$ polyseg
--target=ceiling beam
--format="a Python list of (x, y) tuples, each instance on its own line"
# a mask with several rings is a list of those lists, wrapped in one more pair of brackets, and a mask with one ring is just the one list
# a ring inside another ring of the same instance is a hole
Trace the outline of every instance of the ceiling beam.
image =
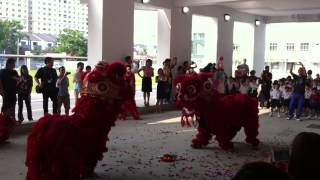
[(226, 2), (238, 2), (242, 0), (175, 0), (175, 6), (198, 6), (209, 5), (213, 5)]

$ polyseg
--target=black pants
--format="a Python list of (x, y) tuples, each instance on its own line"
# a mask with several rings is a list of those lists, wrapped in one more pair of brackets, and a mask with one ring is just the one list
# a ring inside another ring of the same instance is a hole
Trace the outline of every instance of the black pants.
[(18, 94), (18, 118), (19, 120), (23, 120), (24, 119), (23, 116), (23, 101), (25, 101), (26, 108), (27, 108), (28, 119), (31, 120), (32, 120), (32, 116), (31, 103), (31, 97), (29, 93), (29, 95), (27, 94)]
[(1, 110), (1, 111), (5, 116), (9, 116), (13, 118), (14, 120), (15, 118), (15, 110), (16, 100), (17, 100), (15, 95), (11, 97), (4, 95), (3, 98), (3, 104)]
[(44, 92), (43, 95), (43, 106), (44, 114), (47, 114), (48, 112), (48, 102), (49, 98), (51, 99), (53, 106), (53, 114), (56, 114), (58, 111), (58, 104), (57, 93), (48, 93)]

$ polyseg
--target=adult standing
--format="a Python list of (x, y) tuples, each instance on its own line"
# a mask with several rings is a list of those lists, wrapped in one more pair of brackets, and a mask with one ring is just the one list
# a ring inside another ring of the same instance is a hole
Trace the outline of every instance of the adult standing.
[(292, 96), (290, 101), (289, 110), (289, 115), (287, 119), (289, 120), (293, 118), (294, 115), (293, 115), (295, 107), (297, 107), (296, 116), (295, 115), (296, 120), (300, 121), (300, 118), (302, 114), (303, 106), (304, 102), (304, 98), (306, 82), (307, 78), (306, 71), (302, 63), (300, 61), (299, 65), (303, 66), (298, 69), (298, 75), (294, 74), (293, 71), (293, 63), (290, 69), (290, 72), (293, 77), (294, 81), (294, 88)]
[(263, 72), (261, 76), (261, 91), (259, 97), (260, 103), (260, 107), (264, 107), (265, 104), (265, 102), (268, 109), (270, 106), (270, 92), (272, 85), (272, 73), (270, 71), (270, 67), (268, 66), (266, 66), (264, 71)]
[(243, 59), (243, 64), (239, 65), (240, 70), (243, 72), (243, 76), (248, 76), (249, 74), (249, 66), (245, 63), (247, 63), (247, 59)]
[(47, 57), (44, 59), (45, 63), (45, 67), (40, 68), (37, 72), (35, 76), (35, 80), (37, 84), (37, 86), (42, 90), (40, 91), (43, 95), (43, 106), (44, 114), (48, 114), (48, 102), (49, 98), (51, 99), (53, 106), (53, 114), (55, 114), (58, 112), (57, 109), (58, 100), (57, 99), (58, 94), (58, 90), (56, 87), (56, 82), (58, 77), (57, 74), (56, 69), (53, 68), (54, 61), (51, 57)]
[(2, 86), (2, 94), (3, 102), (1, 111), (5, 116), (10, 117), (15, 120), (15, 107), (17, 99), (16, 95), (17, 91), (17, 85), (20, 80), (19, 76), (16, 70), (14, 70), (16, 64), (16, 60), (12, 58), (8, 58), (6, 62), (6, 65), (5, 69), (0, 70), (0, 78)]
[(166, 77), (168, 81), (166, 91), (167, 96), (166, 97), (167, 102), (171, 102), (170, 101), (172, 93), (172, 78), (173, 80), (172, 73), (172, 69), (176, 66), (177, 62), (177, 57), (175, 57), (171, 60), (172, 59), (166, 59), (163, 63), (163, 72)]
[(29, 73), (28, 69), (26, 65), (22, 65), (20, 69), (20, 73), (21, 79), (20, 83), (18, 85), (18, 119), (20, 123), (24, 120), (23, 113), (23, 101), (25, 101), (27, 112), (29, 122), (33, 120), (32, 116), (31, 103), (31, 95), (33, 83), (32, 76), (29, 75)]

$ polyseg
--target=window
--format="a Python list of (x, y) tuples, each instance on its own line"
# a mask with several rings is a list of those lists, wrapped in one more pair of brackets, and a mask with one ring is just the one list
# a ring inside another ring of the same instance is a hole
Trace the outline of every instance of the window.
[(294, 51), (294, 43), (287, 43), (287, 51)]
[(270, 43), (270, 48), (269, 46), (270, 51), (277, 51), (277, 43)]
[(240, 51), (240, 45), (238, 44), (234, 44), (233, 47), (233, 51), (239, 53)]
[(308, 51), (309, 49), (309, 43), (301, 43), (300, 46), (300, 50), (303, 51)]

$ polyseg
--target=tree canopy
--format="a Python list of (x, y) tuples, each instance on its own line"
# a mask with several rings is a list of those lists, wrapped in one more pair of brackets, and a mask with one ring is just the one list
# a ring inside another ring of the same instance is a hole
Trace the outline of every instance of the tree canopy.
[(57, 45), (54, 50), (54, 52), (58, 53), (65, 52), (68, 54), (75, 56), (87, 56), (87, 40), (80, 31), (76, 30), (66, 29), (64, 29), (62, 34), (59, 35), (57, 39)]
[(20, 23), (21, 22), (16, 21), (2, 20), (0, 18), (0, 51), (1, 53), (4, 52), (4, 51), (13, 53), (17, 51), (18, 40), (19, 41), (24, 36), (22, 32), (21, 34), (21, 29), (22, 31), (23, 27)]

